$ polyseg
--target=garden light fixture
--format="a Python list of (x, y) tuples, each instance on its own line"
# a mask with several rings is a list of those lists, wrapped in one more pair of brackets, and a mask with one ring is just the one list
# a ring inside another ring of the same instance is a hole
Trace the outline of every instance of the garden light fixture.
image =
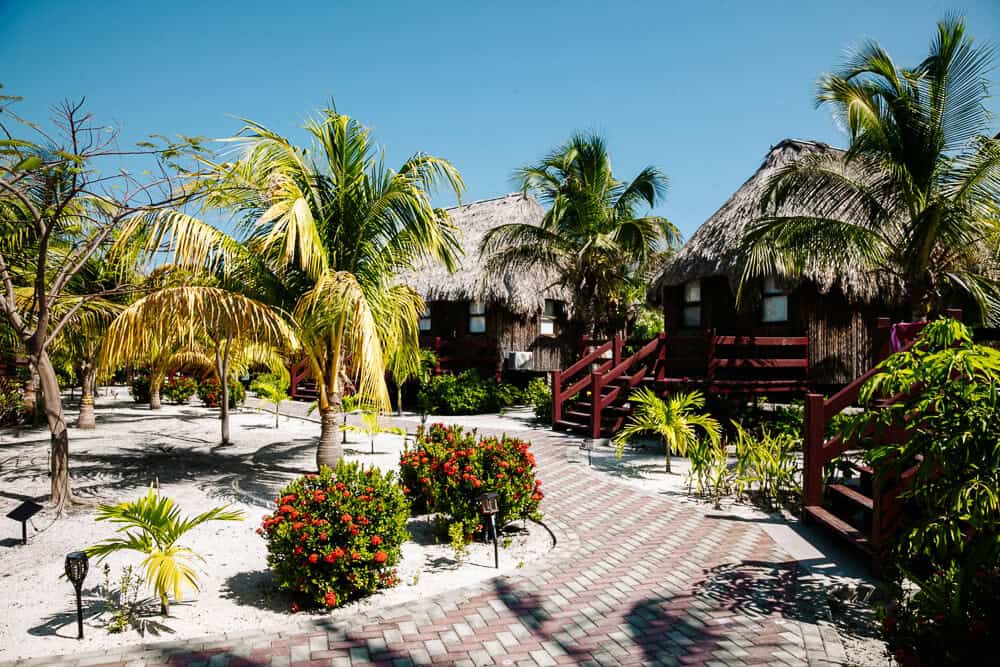
[(89, 569), (89, 560), (87, 554), (81, 551), (68, 553), (65, 560), (65, 572), (66, 576), (75, 588), (77, 603), (78, 627), (78, 639), (83, 639), (83, 623), (82, 600), (81, 596), (82, 592), (82, 585)]
[(478, 501), (481, 513), (489, 518), (491, 534), (494, 546), (495, 568), (499, 568), (498, 537), (495, 519), (496, 515), (499, 511), (498, 498), (498, 493), (490, 492), (479, 496)]

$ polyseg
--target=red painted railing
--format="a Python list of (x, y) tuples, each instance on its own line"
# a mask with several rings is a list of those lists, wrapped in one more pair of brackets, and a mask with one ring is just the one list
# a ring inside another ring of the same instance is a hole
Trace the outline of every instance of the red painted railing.
[[(565, 402), (581, 392), (590, 388), (594, 373), (590, 372), (591, 365), (597, 363), (611, 350), (613, 359), (601, 363), (597, 369), (598, 373), (606, 371), (614, 365), (621, 353), (621, 338), (617, 337), (594, 347), (579, 360), (563, 371), (554, 371), (552, 379), (553, 409), (553, 423), (561, 421), (563, 406)], [(589, 343), (585, 337), (584, 342), (585, 346)], [(581, 376), (581, 371), (589, 371)]]
[[(613, 403), (625, 392), (625, 395), (644, 380), (654, 369), (655, 361), (648, 359), (664, 347), (666, 335), (661, 333), (628, 358), (614, 365), (605, 372), (592, 372), (590, 379), (592, 397), (591, 438), (601, 438), (603, 411)], [(625, 378), (625, 383), (613, 387), (609, 393), (603, 394), (604, 389), (620, 378)], [(615, 342), (620, 357), (622, 341), (616, 335)]]

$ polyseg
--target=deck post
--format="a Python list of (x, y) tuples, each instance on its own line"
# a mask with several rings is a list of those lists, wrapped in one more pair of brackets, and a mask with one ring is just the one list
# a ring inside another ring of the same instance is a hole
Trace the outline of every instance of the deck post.
[(657, 355), (657, 360), (656, 364), (657, 370), (655, 376), (658, 381), (664, 379), (666, 375), (667, 347), (667, 335), (664, 331), (658, 334), (659, 344)]
[(613, 336), (612, 349), (612, 368), (616, 368), (621, 362), (623, 343), (621, 335), (617, 333)]
[(804, 415), (804, 441), (803, 482), (802, 488), (803, 500), (803, 506), (817, 506), (822, 504), (823, 488), (823, 471), (822, 450), (825, 439), (825, 415), (824, 398), (822, 394), (808, 393), (805, 398)]
[(591, 438), (597, 441), (601, 436), (601, 416), (602, 410), (601, 399), (601, 395), (603, 387), (603, 374), (591, 372), (591, 390), (592, 394), (591, 401), (592, 412), (591, 419)]
[(561, 371), (554, 370), (551, 377), (552, 407), (552, 424), (554, 428), (556, 423), (562, 419), (562, 403), (561, 380)]
[(715, 369), (713, 363), (716, 354), (715, 329), (709, 329), (705, 331), (706, 343), (705, 351), (706, 359), (706, 381), (707, 389), (711, 391), (710, 387), (715, 375)]

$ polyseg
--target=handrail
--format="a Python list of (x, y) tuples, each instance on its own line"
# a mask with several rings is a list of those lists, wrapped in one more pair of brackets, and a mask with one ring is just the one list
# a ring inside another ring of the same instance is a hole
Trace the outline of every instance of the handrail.
[(592, 384), (593, 374), (588, 374), (568, 387), (563, 387), (564, 381), (572, 380), (573, 376), (591, 365), (609, 351), (613, 352), (613, 359), (598, 366), (597, 372), (605, 372), (615, 360), (616, 355), (620, 353), (621, 346), (620, 339), (616, 338), (606, 342), (593, 349), (579, 360), (563, 371), (553, 371), (552, 380), (552, 416), (553, 426), (562, 419), (562, 412), (563, 406), (567, 399), (582, 391)]
[(560, 375), (565, 378), (575, 374), (592, 363), (598, 358), (612, 349), (613, 341), (609, 340), (596, 348), (566, 369), (560, 372)]
[[(621, 377), (634, 365), (644, 360), (658, 350), (665, 339), (665, 334), (660, 334), (627, 359), (618, 364), (604, 375), (602, 382), (604, 386)], [(595, 396), (595, 408), (602, 410), (613, 402), (621, 392), (620, 386), (604, 397)], [(646, 369), (644, 368), (642, 374), (634, 374), (629, 383), (629, 389), (639, 383), (633, 380), (638, 376), (641, 381)]]

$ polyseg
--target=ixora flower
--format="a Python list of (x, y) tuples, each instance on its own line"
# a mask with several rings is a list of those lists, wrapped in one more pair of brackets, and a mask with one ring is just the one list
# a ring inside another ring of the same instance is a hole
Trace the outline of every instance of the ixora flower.
[[(385, 472), (342, 461), (335, 469), (324, 467), (316, 477), (304, 476), (290, 483), (276, 498), (276, 510), (260, 524), (268, 548), (268, 560), (278, 589), (288, 592), (299, 607), (332, 608), (371, 594), (394, 583), (393, 569), (400, 557), (400, 545), (408, 536), (405, 526), (410, 507), (393, 472)], [(284, 522), (276, 522), (273, 518), (284, 518)]]

